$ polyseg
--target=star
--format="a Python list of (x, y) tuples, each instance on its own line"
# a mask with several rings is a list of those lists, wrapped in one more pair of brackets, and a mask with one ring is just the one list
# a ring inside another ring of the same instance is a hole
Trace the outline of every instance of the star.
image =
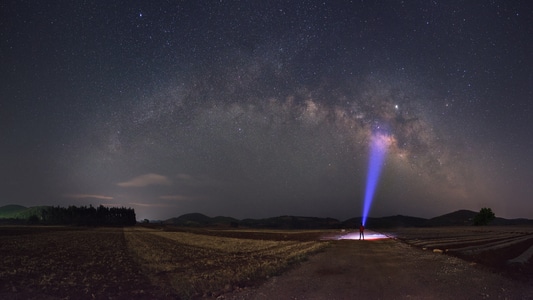
[[(370, 215), (406, 215), (432, 217), (460, 209), (479, 210), (481, 205), (492, 208), (499, 216), (532, 217), (528, 200), (533, 191), (527, 180), (533, 177), (533, 161), (531, 157), (532, 69), (529, 48), (532, 28), (525, 0), (467, 3), (458, 10), (442, 3), (384, 3), (355, 1), (342, 4), (311, 0), (305, 5), (287, 0), (276, 5), (225, 1), (140, 2), (133, 6), (115, 1), (87, 2), (53, 10), (43, 0), (28, 7), (22, 1), (9, 0), (2, 18), (10, 27), (2, 32), (0, 98), (0, 141), (0, 204), (43, 205), (100, 205), (99, 201), (112, 199), (118, 206), (134, 207), (139, 218), (165, 219), (189, 212), (238, 217), (268, 217), (288, 214), (348, 218), (361, 214), (372, 134), (386, 135), (387, 152)], [(166, 184), (124, 184), (136, 178), (166, 178)], [(89, 198), (70, 198), (69, 203), (62, 195), (95, 195)]]

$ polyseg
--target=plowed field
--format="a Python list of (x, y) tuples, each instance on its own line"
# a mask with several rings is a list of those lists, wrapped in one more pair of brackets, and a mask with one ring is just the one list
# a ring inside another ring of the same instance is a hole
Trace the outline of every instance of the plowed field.
[(164, 227), (96, 228), (62, 227), (20, 227), (0, 226), (0, 299), (194, 299), (198, 298), (243, 299), (301, 298), (310, 299), (377, 298), (434, 299), (483, 298), (523, 298), (533, 297), (530, 287), (533, 282), (533, 228), (507, 227), (404, 228), (378, 233), (368, 230), (366, 241), (359, 241), (357, 233), (334, 230), (297, 230), (191, 229)]

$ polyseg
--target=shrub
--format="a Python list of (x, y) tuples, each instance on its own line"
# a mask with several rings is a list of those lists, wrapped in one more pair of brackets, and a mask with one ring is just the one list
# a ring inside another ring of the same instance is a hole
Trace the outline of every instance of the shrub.
[(474, 221), (474, 225), (478, 226), (482, 226), (487, 225), (493, 220), (495, 219), (495, 215), (491, 209), (492, 208), (482, 208), (479, 213), (475, 216)]

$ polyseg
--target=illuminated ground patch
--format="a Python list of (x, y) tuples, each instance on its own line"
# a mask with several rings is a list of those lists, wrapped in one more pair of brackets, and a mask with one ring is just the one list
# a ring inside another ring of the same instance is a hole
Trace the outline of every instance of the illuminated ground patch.
[[(359, 233), (358, 231), (354, 231), (352, 232), (348, 232), (322, 238), (324, 240), (359, 240)], [(389, 236), (376, 232), (369, 230), (365, 230), (365, 234), (364, 239), (367, 240), (372, 240), (385, 239), (390, 238)]]

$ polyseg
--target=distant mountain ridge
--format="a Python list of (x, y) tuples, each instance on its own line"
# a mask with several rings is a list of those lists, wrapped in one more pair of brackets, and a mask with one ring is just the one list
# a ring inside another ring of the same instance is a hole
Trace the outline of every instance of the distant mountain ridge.
[[(332, 218), (309, 217), (295, 216), (282, 216), (260, 219), (246, 219), (240, 220), (233, 218), (220, 216), (212, 218), (200, 213), (191, 213), (163, 221), (163, 224), (179, 226), (217, 226), (221, 227), (226, 226), (253, 228), (288, 229), (325, 229), (348, 228), (357, 228), (361, 222), (362, 218), (358, 217), (342, 221)], [(419, 227), (463, 226), (469, 226), (474, 224), (474, 218), (478, 212), (467, 210), (460, 210), (429, 219), (401, 215), (376, 218), (369, 217), (366, 222), (367, 228)], [(490, 225), (533, 225), (533, 220), (527, 219), (506, 219), (497, 217)]]
[[(311, 217), (297, 216), (282, 216), (259, 219), (253, 219), (249, 218), (240, 220), (235, 218), (222, 216), (210, 217), (200, 213), (189, 213), (177, 217), (168, 219), (160, 222), (167, 225), (197, 227), (233, 227), (256, 228), (285, 229), (325, 229), (348, 228), (357, 228), (361, 222), (362, 218), (357, 217), (342, 221), (332, 218)], [(473, 225), (473, 221), (478, 212), (468, 210), (457, 210), (457, 211), (428, 219), (416, 217), (400, 215), (376, 218), (369, 217), (365, 223), (368, 228), (418, 227), (466, 226)], [(43, 206), (27, 207), (19, 205), (7, 205), (0, 207), (0, 219), (9, 220), (27, 220), (33, 215), (41, 216), (42, 210), (51, 206)], [(505, 225), (533, 225), (533, 220), (524, 218), (512, 219), (508, 219), (497, 217), (488, 225), (496, 226)]]
[(207, 226), (226, 225), (230, 225), (234, 222), (239, 222), (236, 218), (217, 216), (219, 217), (209, 217), (200, 213), (188, 213), (190, 214), (185, 214), (181, 216), (163, 221), (164, 224), (184, 226)]

